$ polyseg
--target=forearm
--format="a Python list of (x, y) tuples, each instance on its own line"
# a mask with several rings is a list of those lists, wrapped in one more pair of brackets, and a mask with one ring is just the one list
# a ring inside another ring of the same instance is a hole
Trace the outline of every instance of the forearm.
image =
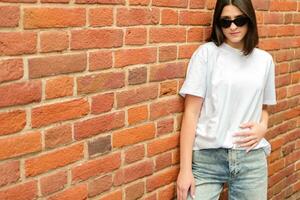
[(260, 123), (261, 124), (267, 129), (268, 128), (268, 124), (269, 116), (268, 112), (265, 106), (264, 105), (261, 116)]

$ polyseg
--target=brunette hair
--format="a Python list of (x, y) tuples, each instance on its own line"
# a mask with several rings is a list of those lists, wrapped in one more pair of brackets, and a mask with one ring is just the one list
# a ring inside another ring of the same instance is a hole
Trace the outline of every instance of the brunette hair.
[(213, 42), (218, 46), (219, 46), (224, 42), (225, 38), (222, 29), (219, 24), (220, 17), (222, 12), (223, 8), (228, 5), (233, 5), (240, 9), (244, 15), (248, 17), (249, 19), (248, 25), (248, 29), (247, 33), (244, 38), (244, 47), (243, 49), (244, 55), (249, 55), (257, 45), (259, 41), (258, 34), (256, 18), (255, 12), (252, 4), (251, 0), (217, 0), (214, 12), (212, 30), (210, 38), (207, 40)]

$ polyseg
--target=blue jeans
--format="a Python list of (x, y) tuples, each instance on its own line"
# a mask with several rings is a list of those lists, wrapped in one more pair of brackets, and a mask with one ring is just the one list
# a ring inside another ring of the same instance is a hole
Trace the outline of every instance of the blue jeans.
[[(247, 154), (245, 150), (224, 149), (221, 148), (217, 149), (206, 149), (193, 151), (193, 156), (192, 169), (196, 184), (196, 200), (218, 200), (224, 184), (226, 181), (228, 185), (228, 190), (229, 200), (266, 200), (267, 198), (268, 175), (267, 170), (267, 162), (266, 155), (263, 149), (250, 150)], [(189, 195), (189, 200), (192, 199)]]

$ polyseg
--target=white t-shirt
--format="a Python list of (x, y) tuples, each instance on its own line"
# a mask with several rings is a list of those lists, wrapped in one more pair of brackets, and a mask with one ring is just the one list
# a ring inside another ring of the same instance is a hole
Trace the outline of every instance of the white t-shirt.
[[(231, 136), (236, 132), (247, 130), (239, 127), (242, 123), (251, 122), (260, 122), (263, 104), (270, 105), (276, 104), (275, 81), (274, 63), (271, 55), (265, 51), (255, 48), (251, 54), (246, 56), (239, 50), (232, 47), (225, 43), (218, 47), (211, 41), (200, 46), (193, 54), (188, 66), (186, 78), (182, 87), (179, 93), (183, 98), (187, 94), (205, 98), (197, 125), (194, 145), (193, 150), (213, 148), (228, 148), (239, 149), (233, 143), (236, 137)], [(263, 138), (255, 148), (263, 148), (268, 156), (271, 151), (271, 145)]]

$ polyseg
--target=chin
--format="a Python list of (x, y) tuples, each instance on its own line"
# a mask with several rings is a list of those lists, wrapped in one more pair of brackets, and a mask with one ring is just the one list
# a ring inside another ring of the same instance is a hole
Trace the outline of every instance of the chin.
[(232, 43), (238, 43), (242, 42), (242, 38), (228, 38), (228, 40)]

